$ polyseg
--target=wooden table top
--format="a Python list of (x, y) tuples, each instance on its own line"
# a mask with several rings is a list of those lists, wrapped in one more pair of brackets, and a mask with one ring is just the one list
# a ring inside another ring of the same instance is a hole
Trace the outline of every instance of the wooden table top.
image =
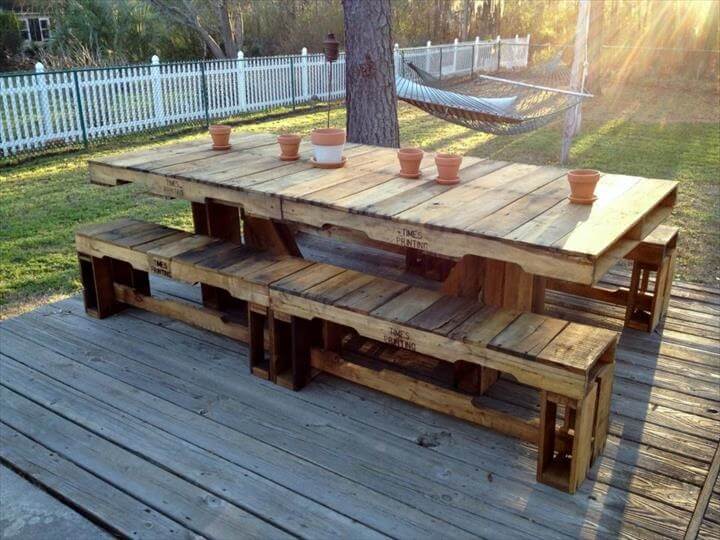
[(563, 168), (464, 157), (458, 186), (444, 186), (434, 183), (436, 172), (432, 155), (425, 156), (419, 181), (397, 177), (399, 166), (394, 149), (352, 144), (346, 145), (347, 166), (335, 170), (316, 169), (308, 162), (312, 152), (308, 141), (302, 142), (299, 161), (286, 162), (278, 160), (279, 149), (272, 134), (234, 134), (228, 151), (212, 151), (208, 141), (192, 141), (88, 162), (93, 183), (114, 185), (129, 182), (144, 183), (153, 193), (200, 202), (208, 200), (245, 207), (247, 213), (267, 218), (290, 221), (316, 227), (339, 226), (363, 232), (372, 239), (449, 256), (477, 255), (517, 263), (527, 272), (582, 283), (593, 283), (669, 215), (676, 198), (677, 182), (603, 173), (596, 191), (599, 200), (589, 207), (568, 202), (569, 188)]

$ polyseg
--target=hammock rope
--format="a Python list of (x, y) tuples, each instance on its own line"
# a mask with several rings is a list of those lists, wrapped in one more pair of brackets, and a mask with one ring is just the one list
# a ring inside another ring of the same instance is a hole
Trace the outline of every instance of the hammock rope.
[[(419, 68), (411, 62), (405, 63), (404, 58), (400, 72), (403, 76), (396, 77), (396, 82), (398, 98), (441, 119), (476, 130), (497, 135), (512, 135), (529, 132), (550, 123), (566, 110), (578, 104), (584, 99), (592, 96), (586, 93), (566, 90), (549, 86), (528, 83), (516, 80), (485, 75), (476, 75), (473, 86), (473, 95), (447, 90), (448, 82)], [(550, 84), (557, 81), (558, 73), (562, 68), (559, 58), (553, 58), (549, 64), (550, 69), (542, 69)]]

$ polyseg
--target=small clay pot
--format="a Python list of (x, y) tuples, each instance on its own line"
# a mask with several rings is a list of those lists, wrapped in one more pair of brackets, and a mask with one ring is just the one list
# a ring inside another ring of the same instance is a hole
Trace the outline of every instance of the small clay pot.
[(231, 133), (231, 127), (224, 125), (209, 125), (209, 132), (212, 138), (213, 144), (213, 149), (218, 150), (225, 150), (230, 148), (230, 144), (229, 141)]
[(596, 200), (594, 193), (595, 189), (600, 177), (600, 173), (596, 170), (584, 169), (570, 170), (567, 175), (571, 190), (570, 200), (575, 203), (584, 204), (590, 204)]
[(313, 150), (315, 162), (320, 163), (332, 163), (339, 164), (343, 162), (342, 156), (346, 138), (345, 130), (336, 128), (322, 128), (313, 130), (311, 134), (311, 142), (313, 146)]
[(435, 161), (438, 172), (437, 183), (447, 185), (455, 184), (459, 182), (459, 178), (458, 174), (463, 158), (461, 155), (445, 153), (438, 153), (435, 157)]
[(419, 178), (420, 174), (420, 165), (424, 155), (423, 151), (419, 148), (401, 148), (397, 153), (401, 169), (400, 176), (406, 178)]
[(291, 161), (299, 158), (298, 150), (301, 142), (301, 138), (299, 135), (289, 134), (284, 134), (277, 137), (277, 142), (279, 143), (281, 151), (280, 159), (286, 161)]

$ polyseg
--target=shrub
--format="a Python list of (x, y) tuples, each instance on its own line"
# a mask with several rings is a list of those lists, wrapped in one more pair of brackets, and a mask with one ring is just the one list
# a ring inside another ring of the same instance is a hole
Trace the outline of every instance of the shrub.
[(0, 10), (0, 54), (6, 58), (16, 55), (20, 50), (22, 46), (22, 38), (20, 30), (20, 22), (13, 12)]

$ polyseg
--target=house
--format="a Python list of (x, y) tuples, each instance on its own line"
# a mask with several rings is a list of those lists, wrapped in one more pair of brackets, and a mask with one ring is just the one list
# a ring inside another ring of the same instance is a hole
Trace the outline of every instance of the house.
[(28, 46), (37, 43), (46, 43), (50, 38), (51, 33), (49, 17), (37, 12), (15, 12), (20, 24), (20, 28), (24, 46)]

